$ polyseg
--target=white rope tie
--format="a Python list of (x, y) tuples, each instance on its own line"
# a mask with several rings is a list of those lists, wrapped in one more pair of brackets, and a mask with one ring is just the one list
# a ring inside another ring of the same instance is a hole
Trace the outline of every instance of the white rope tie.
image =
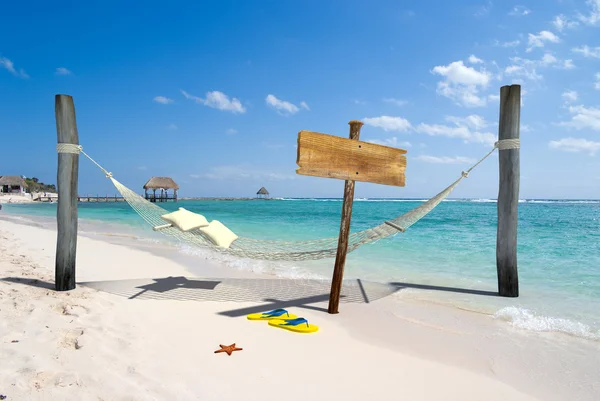
[(506, 139), (497, 141), (494, 145), (494, 147), (500, 149), (498, 150), (519, 149), (520, 147), (520, 139), (516, 138), (518, 139)]
[(104, 172), (107, 178), (112, 178), (114, 175), (106, 170), (87, 154), (83, 151), (83, 147), (81, 145), (65, 143), (57, 143), (57, 153), (79, 154), (81, 153), (85, 156)]
[(82, 147), (81, 145), (66, 143), (58, 143), (57, 146), (57, 152), (60, 153), (78, 154), (82, 151)]

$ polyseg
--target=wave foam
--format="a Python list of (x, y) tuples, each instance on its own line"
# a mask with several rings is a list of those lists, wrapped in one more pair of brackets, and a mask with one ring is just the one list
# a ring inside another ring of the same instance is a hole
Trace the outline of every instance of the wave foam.
[(529, 310), (513, 306), (509, 306), (499, 310), (494, 314), (494, 318), (500, 319), (509, 322), (512, 326), (528, 330), (542, 332), (559, 332), (589, 339), (600, 340), (600, 330), (595, 330), (590, 326), (580, 322), (574, 321), (568, 319), (551, 317), (538, 315)]

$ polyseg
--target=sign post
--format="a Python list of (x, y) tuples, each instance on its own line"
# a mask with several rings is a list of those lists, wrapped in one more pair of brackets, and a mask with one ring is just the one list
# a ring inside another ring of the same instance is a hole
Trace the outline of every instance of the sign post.
[(359, 181), (398, 186), (405, 186), (406, 150), (400, 149), (359, 141), (362, 122), (354, 120), (349, 122), (350, 128), (349, 139), (308, 131), (300, 131), (298, 138), (297, 174), (345, 180), (344, 194), (339, 238), (329, 301), (328, 313), (333, 314), (338, 313), (345, 263), (347, 254), (355, 186), (355, 181)]

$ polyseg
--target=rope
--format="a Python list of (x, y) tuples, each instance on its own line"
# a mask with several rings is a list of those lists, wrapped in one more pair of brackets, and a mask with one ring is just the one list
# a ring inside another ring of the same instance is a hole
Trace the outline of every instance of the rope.
[(481, 159), (470, 168), (466, 171), (461, 172), (463, 178), (468, 178), (469, 173), (482, 162), (488, 157), (497, 149), (499, 150), (518, 149), (520, 148), (520, 139), (503, 139), (505, 140), (500, 140), (494, 143), (494, 148), (491, 150)]
[(521, 148), (520, 147), (520, 139), (516, 138), (518, 139), (506, 139), (497, 141), (494, 145), (496, 147), (500, 150), (517, 149)]
[(60, 153), (79, 154), (82, 149), (81, 145), (66, 143), (58, 143), (57, 146), (57, 152)]
[(83, 147), (77, 144), (63, 143), (57, 143), (57, 152), (60, 153), (77, 154), (81, 153), (85, 156), (104, 172), (107, 178), (112, 178), (112, 173), (106, 170), (86, 153), (83, 151)]

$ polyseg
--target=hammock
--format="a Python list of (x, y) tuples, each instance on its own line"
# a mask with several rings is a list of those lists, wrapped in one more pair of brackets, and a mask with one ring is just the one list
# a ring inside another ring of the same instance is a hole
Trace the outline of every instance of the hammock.
[[(338, 237), (289, 242), (276, 240), (265, 240), (239, 237), (227, 248), (217, 246), (198, 229), (184, 232), (174, 227), (168, 227), (158, 231), (185, 243), (212, 249), (217, 252), (245, 258), (268, 260), (288, 260), (292, 261), (315, 260), (336, 257), (338, 243)], [(480, 160), (466, 171), (463, 171), (460, 177), (437, 195), (415, 208), (391, 220), (386, 221), (377, 226), (361, 231), (349, 234), (348, 252), (353, 251), (362, 245), (377, 241), (404, 231), (431, 212), (434, 208), (450, 194), (463, 178), (467, 178), (470, 172), (497, 149), (515, 149), (520, 147), (519, 139), (506, 139), (495, 143), (493, 148)], [(144, 198), (122, 184), (113, 177), (111, 173), (106, 170), (82, 150), (81, 145), (59, 143), (56, 150), (60, 153), (83, 154), (104, 172), (111, 181), (127, 203), (152, 227), (164, 225), (165, 221), (160, 217), (170, 212)]]

